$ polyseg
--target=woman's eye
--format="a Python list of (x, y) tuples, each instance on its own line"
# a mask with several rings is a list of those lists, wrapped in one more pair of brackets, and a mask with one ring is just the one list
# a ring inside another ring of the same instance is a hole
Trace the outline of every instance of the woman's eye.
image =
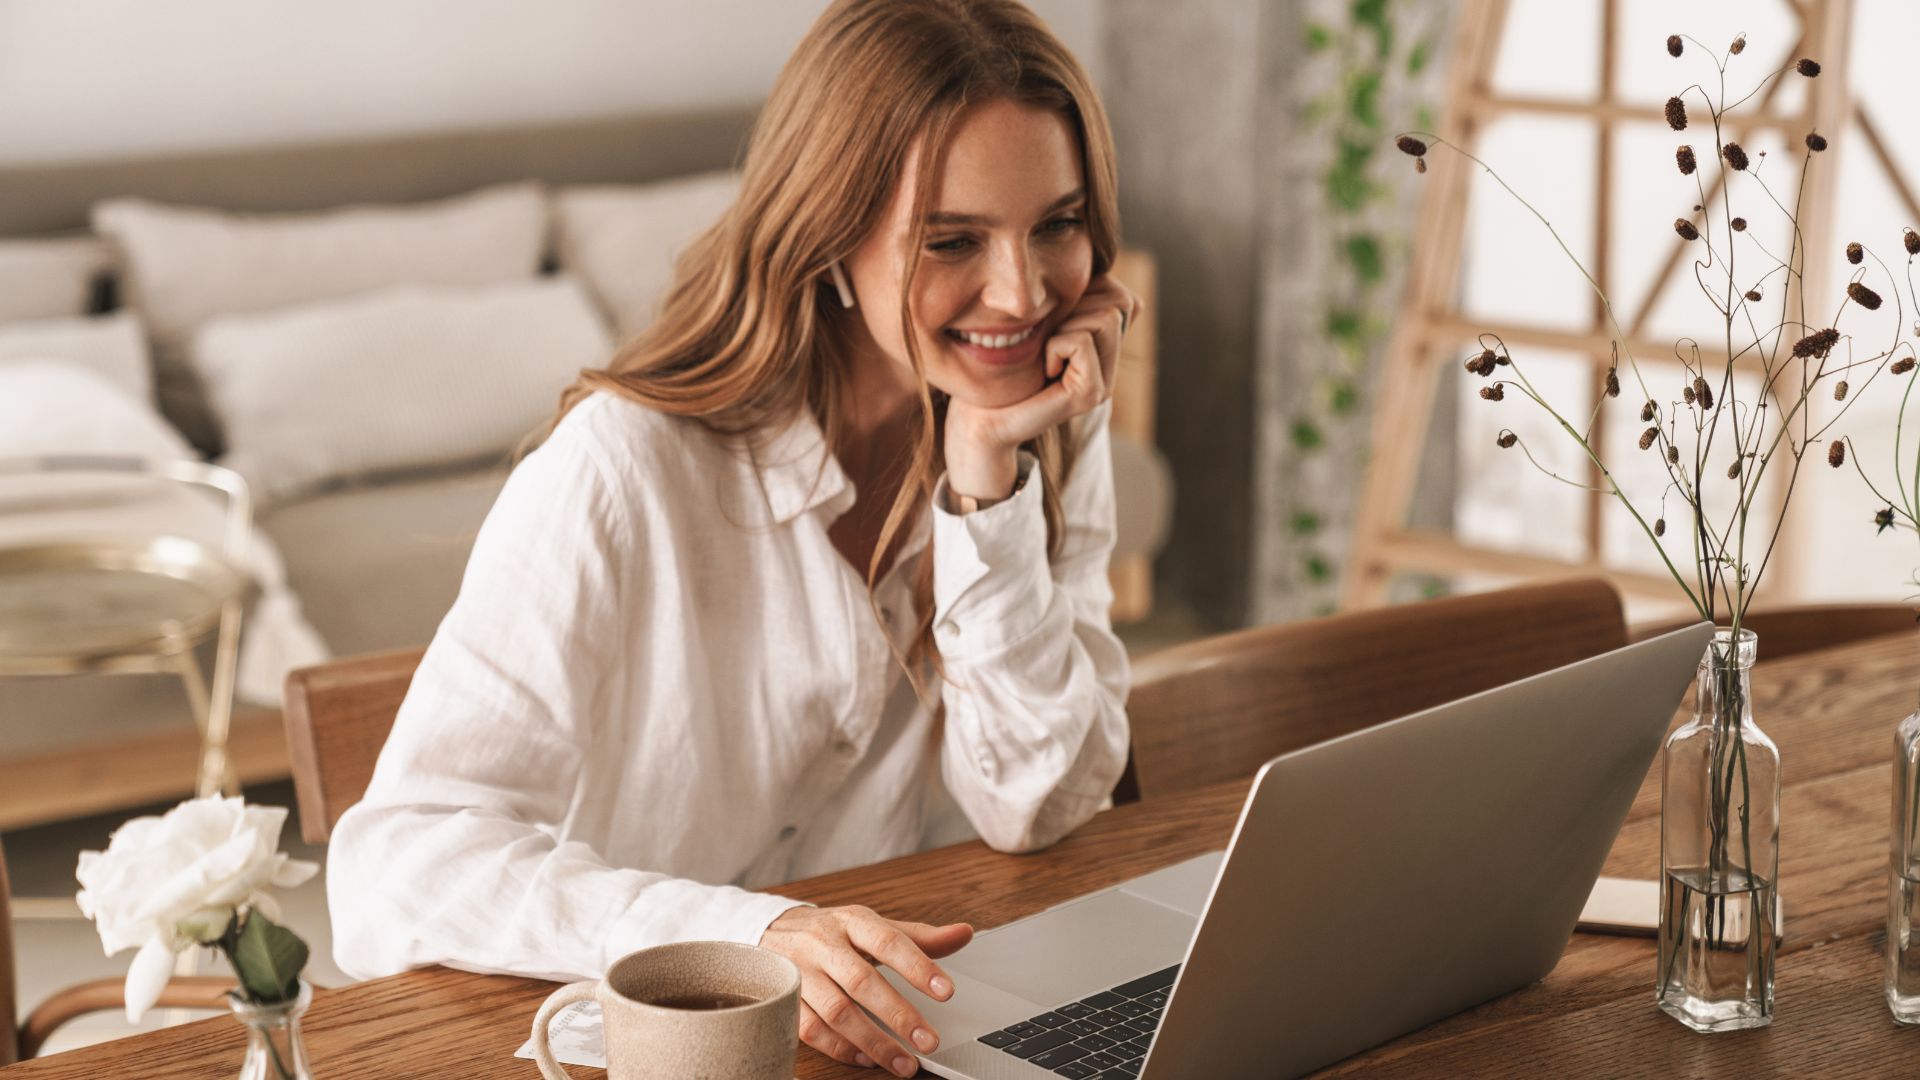
[(963, 237), (950, 239), (931, 243), (927, 246), (929, 251), (944, 254), (953, 254), (966, 250), (972, 242), (971, 238)]
[(1083, 219), (1077, 216), (1067, 216), (1052, 220), (1046, 224), (1045, 229), (1051, 233), (1065, 233), (1077, 228), (1083, 224)]

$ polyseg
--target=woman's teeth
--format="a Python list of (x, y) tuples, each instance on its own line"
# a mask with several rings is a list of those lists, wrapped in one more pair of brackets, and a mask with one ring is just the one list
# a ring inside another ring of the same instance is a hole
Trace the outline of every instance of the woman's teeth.
[(1015, 334), (984, 335), (956, 329), (951, 332), (962, 341), (981, 347), (1000, 349), (1009, 347), (1025, 340), (1032, 335), (1040, 324), (1036, 324), (1019, 333)]

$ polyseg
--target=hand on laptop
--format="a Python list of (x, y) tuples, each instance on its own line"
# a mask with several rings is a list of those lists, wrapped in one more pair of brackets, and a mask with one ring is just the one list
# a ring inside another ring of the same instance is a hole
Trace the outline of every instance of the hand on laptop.
[(860, 1008), (864, 1007), (915, 1042), (921, 1053), (930, 1053), (940, 1045), (937, 1031), (874, 969), (874, 961), (892, 968), (925, 994), (943, 1002), (953, 994), (953, 981), (932, 959), (952, 954), (972, 940), (973, 928), (965, 923), (939, 926), (885, 919), (864, 906), (825, 908), (799, 907), (786, 911), (767, 928), (758, 944), (792, 959), (802, 974), (799, 1036), (804, 1043), (841, 1062), (866, 1067), (878, 1064), (903, 1077), (913, 1075), (918, 1067), (912, 1053), (887, 1036)]

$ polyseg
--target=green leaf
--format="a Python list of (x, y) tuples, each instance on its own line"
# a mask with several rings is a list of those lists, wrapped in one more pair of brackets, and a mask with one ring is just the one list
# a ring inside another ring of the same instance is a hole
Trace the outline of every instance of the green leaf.
[(1394, 37), (1392, 24), (1388, 16), (1389, 0), (1354, 0), (1351, 9), (1351, 19), (1354, 24), (1372, 29), (1376, 38), (1377, 55), (1383, 59), (1391, 53)]
[(1311, 22), (1306, 25), (1305, 36), (1305, 43), (1309, 51), (1316, 52), (1322, 51), (1331, 45), (1333, 41), (1333, 32), (1323, 24)]
[(1347, 237), (1341, 249), (1362, 282), (1371, 284), (1382, 280), (1385, 275), (1385, 263), (1379, 239), (1370, 233), (1357, 233)]
[(1342, 136), (1336, 144), (1336, 154), (1327, 176), (1329, 197), (1337, 208), (1348, 211), (1356, 211), (1375, 193), (1375, 187), (1367, 177), (1367, 170), (1376, 149), (1374, 139), (1357, 139)]
[(1324, 438), (1318, 426), (1308, 419), (1296, 419), (1291, 426), (1291, 439), (1296, 448), (1303, 450), (1311, 450), (1322, 445)]
[(1321, 528), (1321, 519), (1318, 514), (1311, 511), (1297, 511), (1291, 516), (1291, 531), (1296, 536), (1304, 536), (1313, 534)]
[(1423, 104), (1417, 108), (1415, 115), (1415, 127), (1420, 130), (1431, 131), (1436, 125), (1436, 117), (1431, 105)]
[(1354, 73), (1348, 80), (1346, 90), (1349, 116), (1362, 127), (1371, 130), (1378, 129), (1382, 123), (1378, 110), (1378, 101), (1383, 83), (1381, 72), (1376, 69)]
[(229, 952), (229, 959), (247, 996), (258, 1002), (276, 1002), (290, 1000), (298, 994), (297, 981), (309, 958), (309, 947), (299, 936), (273, 922), (256, 910), (248, 915)]
[(1326, 313), (1324, 330), (1328, 338), (1341, 343), (1359, 342), (1363, 339), (1365, 320), (1361, 312), (1350, 308), (1336, 307)]
[(1407, 59), (1407, 70), (1410, 75), (1419, 75), (1430, 61), (1434, 46), (1434, 40), (1430, 37), (1423, 37), (1414, 45)]
[(1320, 583), (1328, 581), (1332, 578), (1332, 566), (1328, 559), (1318, 552), (1308, 554), (1304, 561), (1304, 569), (1307, 577), (1311, 582)]
[(1357, 406), (1359, 398), (1358, 388), (1351, 381), (1341, 380), (1334, 383), (1330, 392), (1330, 407), (1335, 414), (1343, 416), (1351, 414)]

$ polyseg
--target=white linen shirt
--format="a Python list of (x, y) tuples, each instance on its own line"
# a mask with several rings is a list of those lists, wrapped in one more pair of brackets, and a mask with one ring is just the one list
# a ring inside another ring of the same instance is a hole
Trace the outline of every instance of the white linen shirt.
[[(755, 890), (978, 835), (1000, 851), (1036, 850), (1062, 837), (1103, 807), (1127, 759), (1126, 654), (1109, 629), (1107, 567), (1115, 530), (1106, 405), (1082, 420), (1083, 449), (1062, 493), (1065, 525), (1059, 557), (1047, 558), (1040, 470), (1022, 453), (1023, 484), (1009, 500), (963, 516), (945, 511), (945, 479), (876, 593), (889, 629), (877, 625), (863, 579), (830, 542), (828, 527), (856, 498), (812, 417), (803, 415), (758, 450), (603, 391), (583, 400), (513, 473), (480, 531), (457, 599), (423, 658), (363, 800), (341, 817), (331, 838), (327, 878), (338, 966), (359, 978), (426, 964), (563, 979), (594, 978), (630, 950), (682, 939), (757, 942), (768, 923), (798, 902)], [(910, 568), (932, 546), (936, 635), (951, 682), (939, 683), (945, 723), (919, 701), (887, 644), (905, 649), (914, 628)]]

